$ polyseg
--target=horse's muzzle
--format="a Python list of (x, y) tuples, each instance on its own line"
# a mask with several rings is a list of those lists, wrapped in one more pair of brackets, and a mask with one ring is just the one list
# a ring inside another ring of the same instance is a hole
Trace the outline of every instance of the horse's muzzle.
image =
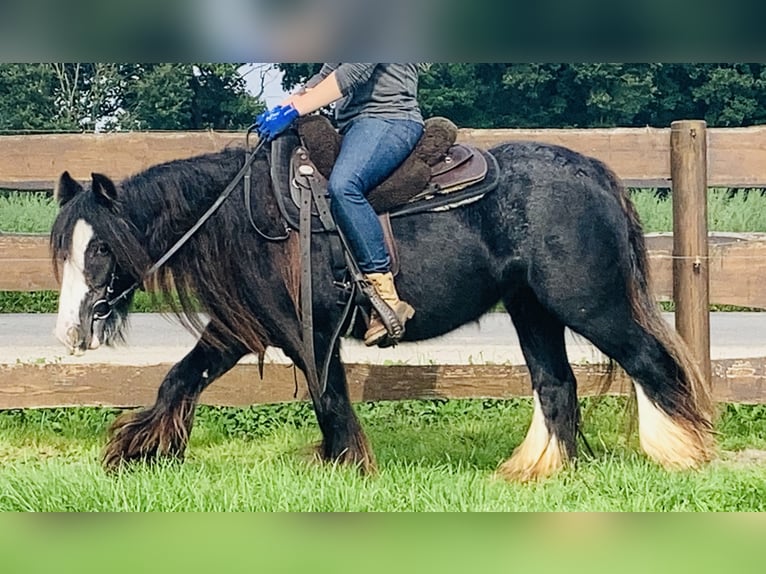
[(83, 355), (87, 348), (86, 343), (81, 331), (76, 324), (67, 328), (64, 339), (59, 337), (60, 341), (68, 348), (70, 354), (75, 355)]

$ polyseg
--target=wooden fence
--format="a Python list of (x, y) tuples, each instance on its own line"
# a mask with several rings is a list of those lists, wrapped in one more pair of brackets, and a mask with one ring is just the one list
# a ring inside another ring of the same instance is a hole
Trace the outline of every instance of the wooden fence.
[[(665, 129), (460, 130), (459, 141), (489, 147), (513, 140), (538, 141), (562, 145), (605, 161), (631, 187), (678, 187), (679, 169), (703, 186), (766, 187), (766, 127), (705, 130), (704, 122)], [(0, 136), (0, 188), (49, 190), (65, 169), (76, 179), (87, 180), (94, 171), (119, 179), (162, 161), (192, 156), (244, 141), (241, 133), (200, 132), (196, 133), (148, 133), (61, 135)], [(18, 382), (10, 392), (0, 392), (0, 408), (70, 404), (144, 404), (150, 401), (168, 364), (149, 369), (103, 365), (88, 372), (70, 365), (0, 365), (0, 372)], [(528, 393), (527, 373), (523, 367), (489, 366), (471, 368), (446, 366), (380, 368), (374, 366), (350, 365), (351, 394), (357, 399), (477, 396), (514, 396)], [(702, 263), (709, 278), (709, 302), (766, 308), (766, 239), (756, 234), (718, 234), (711, 236)], [(52, 276), (45, 236), (0, 235), (0, 290), (32, 291), (58, 288)], [(714, 394), (719, 400), (766, 401), (766, 341), (763, 356), (734, 361), (715, 361), (708, 366)], [(236, 391), (239, 380), (252, 377), (251, 367), (243, 364), (203, 395), (203, 401), (218, 404), (241, 404), (290, 399), (294, 382), (273, 370), (271, 392)], [(673, 261), (691, 259), (668, 235), (648, 236), (653, 291), (658, 299), (673, 300), (674, 284)], [(678, 160), (685, 152), (674, 149), (673, 130), (706, 135), (705, 145), (693, 150), (697, 158)], [(601, 367), (577, 368), (580, 385), (586, 389), (596, 388), (605, 373)], [(129, 398), (119, 386), (108, 384), (111, 379), (145, 381), (150, 374), (148, 388), (136, 387)], [(390, 387), (391, 378), (411, 380), (411, 384)], [(707, 301), (695, 301), (697, 320)], [(699, 260), (688, 272), (699, 274)], [(269, 370), (263, 388), (269, 387)], [(387, 385), (375, 383), (377, 379), (388, 381)], [(680, 288), (676, 269), (676, 292)], [(699, 165), (700, 148), (704, 161)], [(674, 172), (678, 181), (670, 181)]]

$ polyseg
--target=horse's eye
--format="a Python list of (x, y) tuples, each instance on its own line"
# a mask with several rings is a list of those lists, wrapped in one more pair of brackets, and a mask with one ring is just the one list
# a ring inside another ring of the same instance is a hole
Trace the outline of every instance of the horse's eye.
[(109, 247), (105, 244), (98, 244), (96, 248), (96, 255), (101, 256), (106, 256), (110, 254), (110, 252)]

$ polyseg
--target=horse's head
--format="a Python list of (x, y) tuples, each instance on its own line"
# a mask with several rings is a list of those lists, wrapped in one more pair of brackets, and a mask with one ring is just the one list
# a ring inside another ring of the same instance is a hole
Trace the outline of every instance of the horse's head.
[(111, 305), (112, 300), (133, 283), (135, 274), (128, 271), (129, 266), (124, 256), (124, 243), (120, 241), (120, 230), (125, 228), (125, 222), (120, 219), (117, 210), (117, 188), (111, 180), (104, 175), (92, 174), (91, 186), (84, 188), (66, 172), (60, 178), (55, 193), (60, 209), (51, 232), (51, 248), (56, 274), (60, 281), (60, 296), (55, 336), (75, 354), (123, 339), (122, 333), (132, 294)]

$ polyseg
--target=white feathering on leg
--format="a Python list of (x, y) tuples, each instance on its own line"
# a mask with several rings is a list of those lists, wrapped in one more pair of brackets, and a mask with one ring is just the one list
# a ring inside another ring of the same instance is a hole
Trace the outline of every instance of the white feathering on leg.
[(503, 463), (497, 472), (505, 478), (522, 482), (546, 477), (551, 475), (563, 467), (567, 459), (565, 452), (562, 445), (554, 433), (549, 432), (536, 390), (533, 394), (534, 411), (531, 424), (524, 440), (516, 449), (510, 459)]
[(697, 433), (676, 421), (648, 398), (643, 390), (639, 385), (635, 384), (639, 421), (639, 434), (641, 447), (650, 458), (666, 468), (671, 469), (681, 469), (696, 468), (703, 462), (709, 459), (709, 454), (703, 438)]

